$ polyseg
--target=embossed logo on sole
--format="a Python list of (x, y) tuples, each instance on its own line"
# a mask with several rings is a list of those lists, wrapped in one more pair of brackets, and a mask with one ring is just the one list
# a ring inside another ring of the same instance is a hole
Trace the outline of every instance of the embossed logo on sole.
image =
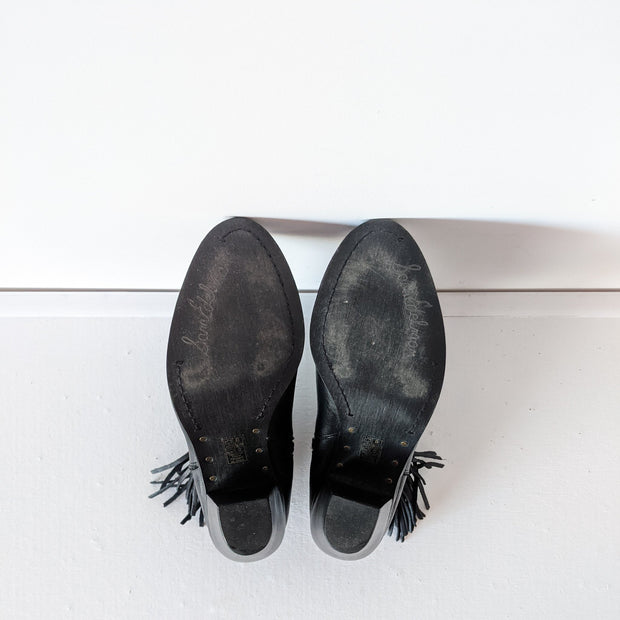
[(183, 343), (194, 347), (203, 353), (207, 351), (207, 343), (209, 335), (209, 327), (214, 304), (216, 296), (216, 291), (211, 290), (207, 285), (201, 283), (197, 286), (201, 292), (195, 299), (191, 298), (186, 301), (194, 310), (197, 316), (197, 333), (192, 337), (184, 335), (180, 338)]
[(383, 444), (383, 440), (366, 436), (364, 436), (361, 441), (360, 458), (365, 461), (372, 463), (377, 463), (381, 455)]
[(227, 459), (229, 464), (240, 464), (246, 462), (247, 458), (245, 444), (243, 437), (230, 437), (228, 438), (222, 438), (221, 440), (223, 444)]

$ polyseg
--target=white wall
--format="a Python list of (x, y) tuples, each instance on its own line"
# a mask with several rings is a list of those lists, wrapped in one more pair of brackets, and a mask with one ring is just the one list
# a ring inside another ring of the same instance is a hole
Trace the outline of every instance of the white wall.
[[(620, 4), (614, 0), (513, 2), (503, 1), (373, 2), (150, 2), (3, 2), (0, 17), (0, 287), (177, 288), (189, 256), (206, 230), (228, 215), (351, 223), (376, 216), (465, 220), (464, 257), (453, 239), (459, 224), (426, 223), (419, 229), (422, 245), (431, 253), (440, 288), (617, 288), (620, 260), (620, 82), (618, 78)], [(282, 239), (301, 288), (315, 288), (335, 243), (329, 230), (305, 228), (304, 238)], [(469, 220), (543, 226), (535, 229), (499, 228), (508, 258), (494, 245), (482, 251), (479, 238), (494, 228), (476, 227)], [(528, 279), (509, 266), (528, 261)], [(568, 261), (560, 276), (556, 262)], [(535, 244), (533, 256), (523, 248)]]

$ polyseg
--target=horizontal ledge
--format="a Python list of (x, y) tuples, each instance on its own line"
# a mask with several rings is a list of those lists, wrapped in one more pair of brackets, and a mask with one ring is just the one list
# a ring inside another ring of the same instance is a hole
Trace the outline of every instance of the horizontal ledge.
[[(439, 298), (445, 318), (458, 317), (559, 317), (620, 318), (620, 291), (439, 291)], [(0, 291), (0, 318), (18, 317), (27, 318), (73, 318), (86, 317), (171, 318), (178, 291), (50, 291)], [(301, 291), (301, 296), (306, 308), (310, 308), (316, 293)]]
[[(0, 294), (5, 293), (118, 293), (174, 293), (178, 294), (180, 289), (160, 289), (138, 288), (32, 288), (26, 287), (22, 288), (0, 287)], [(599, 293), (620, 292), (619, 288), (487, 288), (441, 289), (437, 289), (437, 293)], [(299, 294), (310, 293), (316, 293), (318, 289), (299, 289)]]

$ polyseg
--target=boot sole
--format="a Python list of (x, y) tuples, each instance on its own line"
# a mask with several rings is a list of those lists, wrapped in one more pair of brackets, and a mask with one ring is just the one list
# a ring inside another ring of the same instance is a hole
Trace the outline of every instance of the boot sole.
[(217, 548), (229, 558), (240, 561), (258, 560), (272, 553), (282, 541), (287, 517), (288, 503), (278, 485), (267, 438), (274, 409), (287, 389), (292, 389), (302, 352), (304, 339), (303, 318), (297, 289), (289, 268), (279, 248), (265, 229), (247, 218), (232, 218), (215, 227), (201, 243), (190, 265), (178, 298), (171, 325), (167, 357), (167, 378), (172, 401), (188, 445), (194, 480), (211, 537)]
[(371, 220), (352, 231), (341, 244), (329, 265), (318, 292), (311, 323), (311, 347), (318, 374), (335, 403), (340, 428), (330, 460), (325, 481), (311, 507), (311, 530), (317, 545), (330, 555), (344, 559), (358, 559), (372, 552), (386, 533), (398, 503), (415, 447), (434, 410), (442, 386), (445, 364), (445, 341), (442, 315), (433, 280), (420, 249), (405, 229), (392, 220)]

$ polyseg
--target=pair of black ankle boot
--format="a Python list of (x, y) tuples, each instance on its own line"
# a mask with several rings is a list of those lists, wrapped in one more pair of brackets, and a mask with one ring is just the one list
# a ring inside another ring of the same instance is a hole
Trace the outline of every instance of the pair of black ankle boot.
[[(189, 509), (183, 523), (198, 514), (201, 526), (206, 522), (215, 546), (227, 557), (242, 561), (258, 560), (271, 554), (282, 542), (289, 509), (293, 469), (292, 407), (296, 375), (304, 344), (304, 326), (299, 294), (283, 254), (269, 233), (254, 221), (235, 217), (215, 227), (201, 244), (192, 260), (177, 301), (168, 342), (167, 373), (171, 398), (188, 445), (188, 454), (152, 473), (168, 472), (153, 496), (172, 489), (173, 493), (164, 505), (185, 494)], [(312, 314), (310, 340), (317, 373), (318, 409), (310, 477), (311, 532), (315, 541), (326, 553), (345, 560), (366, 557), (389, 531), (402, 541), (424, 514), (418, 505), (418, 495), (428, 509), (420, 469), (443, 466), (435, 452), (415, 453), (415, 447), (432, 414), (442, 386), (445, 364), (445, 342), (442, 316), (433, 281), (421, 251), (406, 230), (390, 219), (371, 220), (354, 229), (344, 240), (331, 260), (321, 283)]]

